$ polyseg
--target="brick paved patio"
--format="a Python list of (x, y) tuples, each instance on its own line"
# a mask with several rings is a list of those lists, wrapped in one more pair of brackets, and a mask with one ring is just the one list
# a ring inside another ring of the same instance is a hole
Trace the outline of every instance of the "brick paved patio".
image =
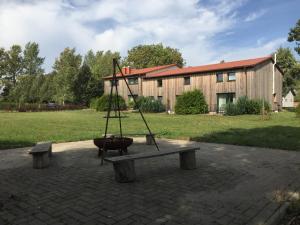
[[(29, 148), (0, 151), (0, 224), (119, 224), (186, 224), (222, 225), (229, 224), (258, 224), (268, 219), (282, 203), (278, 201), (282, 194), (288, 194), (297, 190), (300, 184), (300, 154), (296, 152), (216, 144), (198, 143), (181, 141), (159, 140), (161, 150), (182, 146), (200, 146), (201, 150), (197, 152), (197, 161), (198, 169), (189, 171), (179, 170), (178, 155), (171, 155), (163, 157), (136, 161), (137, 182), (121, 184), (115, 182), (112, 165), (107, 163), (101, 167), (96, 150), (91, 141), (57, 144), (52, 148), (54, 153), (51, 168), (40, 170), (33, 170), (31, 156), (26, 153)], [(137, 139), (137, 143), (128, 149), (130, 154), (144, 151), (155, 148), (142, 144), (142, 139)]]

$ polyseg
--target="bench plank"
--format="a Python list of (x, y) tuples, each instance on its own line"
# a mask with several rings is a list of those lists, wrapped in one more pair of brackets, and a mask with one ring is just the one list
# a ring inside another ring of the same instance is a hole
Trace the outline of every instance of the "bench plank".
[(156, 157), (173, 154), (178, 153), (193, 151), (201, 149), (198, 147), (183, 147), (185, 148), (180, 148), (171, 150), (161, 151), (157, 151), (147, 152), (130, 155), (126, 155), (115, 157), (108, 158), (104, 158), (105, 161), (113, 163), (122, 161), (133, 160), (144, 159), (149, 158)]

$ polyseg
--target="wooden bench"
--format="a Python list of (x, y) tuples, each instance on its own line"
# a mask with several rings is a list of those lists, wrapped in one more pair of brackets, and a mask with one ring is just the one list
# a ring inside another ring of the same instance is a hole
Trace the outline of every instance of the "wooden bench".
[(108, 158), (103, 159), (108, 162), (113, 163), (114, 173), (115, 171), (115, 177), (116, 181), (123, 183), (128, 182), (133, 182), (136, 178), (134, 162), (136, 160), (157, 157), (179, 153), (180, 161), (180, 168), (185, 170), (189, 170), (196, 169), (196, 164), (195, 151), (201, 149), (198, 147), (186, 147), (184, 148), (179, 148), (174, 150), (162, 151), (148, 152), (121, 156)]
[(50, 163), (50, 158), (52, 155), (52, 142), (38, 142), (29, 152), (29, 154), (31, 154), (33, 158), (33, 168), (38, 169), (49, 167)]

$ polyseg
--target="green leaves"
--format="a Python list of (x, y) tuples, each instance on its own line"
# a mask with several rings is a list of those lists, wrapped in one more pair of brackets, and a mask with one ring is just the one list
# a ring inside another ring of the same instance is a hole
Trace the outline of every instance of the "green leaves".
[(39, 46), (37, 43), (33, 42), (28, 42), (25, 47), (24, 52), (23, 67), (23, 73), (29, 75), (34, 75), (43, 74), (44, 70), (41, 67), (44, 62), (44, 59), (46, 58), (39, 57)]
[(131, 66), (135, 68), (144, 68), (157, 66), (171, 64), (175, 64), (181, 67), (185, 64), (181, 54), (178, 49), (176, 49), (169, 47), (165, 47), (161, 44), (153, 44), (151, 45), (139, 45), (135, 47), (128, 51), (128, 56), (124, 59), (124, 64)]
[(176, 114), (200, 114), (207, 113), (208, 111), (208, 106), (205, 100), (205, 98), (203, 94), (200, 90), (193, 90), (195, 91), (190, 91), (183, 93), (183, 95), (177, 97), (176, 101), (175, 110)]
[(288, 40), (290, 42), (294, 42), (296, 43), (296, 47), (294, 48), (296, 52), (300, 55), (300, 19), (299, 19), (296, 24), (295, 27), (291, 28), (289, 33)]

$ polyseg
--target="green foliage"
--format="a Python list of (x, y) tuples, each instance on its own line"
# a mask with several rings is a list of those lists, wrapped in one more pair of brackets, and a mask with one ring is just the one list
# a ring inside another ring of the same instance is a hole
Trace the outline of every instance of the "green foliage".
[(189, 91), (184, 93), (181, 96), (177, 97), (176, 101), (175, 110), (176, 114), (200, 114), (207, 113), (208, 111), (208, 106), (205, 100), (205, 98), (203, 94), (200, 90), (195, 90), (193, 91)]
[(5, 70), (5, 79), (9, 81), (15, 86), (15, 85), (17, 81), (17, 77), (22, 74), (23, 68), (23, 59), (21, 46), (17, 45), (13, 45), (7, 52), (6, 54), (5, 65), (4, 64)]
[(79, 72), (81, 63), (82, 60), (80, 55), (75, 53), (75, 48), (71, 49), (69, 48), (65, 48), (63, 52), (61, 53), (59, 58), (57, 59), (56, 60), (53, 68), (55, 73), (55, 77), (54, 81), (56, 89), (56, 98), (60, 103), (64, 105), (66, 101), (67, 102), (71, 102), (74, 101), (74, 89), (76, 77)]
[(78, 74), (76, 76), (74, 83), (74, 103), (88, 105), (91, 98), (98, 97), (96, 96), (101, 96), (103, 88), (102, 87), (102, 81), (100, 80), (98, 81), (94, 78), (88, 65), (84, 63), (80, 69)]
[(161, 102), (161, 101), (154, 99), (150, 97), (142, 97), (142, 96), (137, 99), (137, 106), (134, 106), (134, 107), (136, 110), (138, 106), (142, 112), (146, 112), (148, 113), (152, 112), (154, 113), (163, 112), (165, 111), (165, 107), (164, 106)]
[(43, 63), (45, 58), (43, 58), (39, 57), (39, 46), (37, 43), (33, 42), (28, 42), (25, 46), (24, 52), (23, 67), (23, 73), (27, 75), (38, 75), (43, 74), (44, 71), (43, 70), (41, 67)]
[(124, 64), (129, 65), (135, 68), (144, 68), (163, 65), (170, 64), (176, 64), (180, 67), (184, 66), (184, 61), (181, 54), (178, 49), (176, 49), (169, 47), (165, 47), (161, 44), (154, 44), (150, 45), (139, 45), (135, 47), (128, 51), (128, 56), (124, 59)]
[(296, 43), (296, 47), (294, 48), (296, 52), (300, 55), (300, 19), (299, 19), (296, 24), (295, 27), (291, 28), (289, 33), (288, 36), (288, 41), (290, 42), (294, 42)]
[(231, 103), (229, 103), (225, 105), (225, 115), (232, 116), (239, 115), (240, 111), (239, 113), (239, 107), (238, 109), (237, 104)]
[(300, 103), (296, 108), (296, 113), (297, 117), (299, 117), (300, 119)]
[[(91, 105), (93, 108), (94, 106), (97, 111), (107, 111), (109, 107), (109, 103), (110, 97), (109, 95), (102, 95), (101, 97), (97, 99), (98, 100), (93, 100), (92, 104)], [(112, 110), (117, 110), (118, 108), (118, 101), (119, 103), (120, 110), (124, 110), (127, 108), (126, 105), (124, 98), (120, 96), (116, 97), (118, 96), (114, 95), (112, 96), (111, 109)]]
[(244, 96), (243, 96), (239, 98), (236, 103), (232, 103), (226, 104), (225, 109), (225, 115), (234, 116), (234, 115), (253, 114), (259, 114), (272, 111), (271, 110), (271, 107), (269, 103), (263, 100), (257, 99), (248, 99), (248, 97)]
[(98, 80), (113, 73), (113, 67), (112, 62), (113, 58), (120, 59), (120, 53), (118, 52), (114, 52), (108, 51), (104, 52), (102, 51), (98, 51), (95, 53), (91, 50), (90, 49), (86, 55), (85, 54), (84, 63), (85, 63), (89, 66), (92, 74), (94, 78)]
[(284, 74), (283, 79), (283, 93), (284, 95), (288, 93), (290, 89), (295, 88), (296, 82), (296, 81), (300, 79), (300, 65), (289, 48), (284, 48), (280, 47), (276, 52), (277, 56), (277, 63), (278, 65), (282, 70)]

